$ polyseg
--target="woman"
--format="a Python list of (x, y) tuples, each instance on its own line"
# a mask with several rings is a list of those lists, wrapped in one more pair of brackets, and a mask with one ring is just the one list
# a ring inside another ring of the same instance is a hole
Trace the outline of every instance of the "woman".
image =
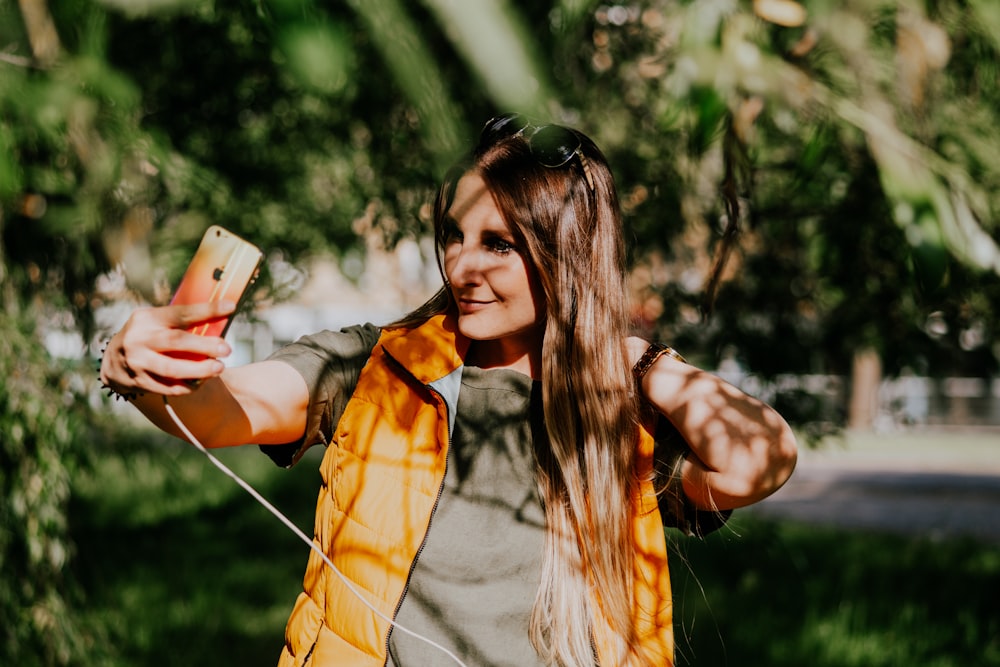
[[(110, 342), (101, 367), (102, 382), (131, 399), (155, 424), (176, 435), (177, 428), (164, 412), (163, 394), (198, 439), (209, 447), (261, 442), (276, 461), (291, 465), (312, 443), (326, 444), (315, 529), (316, 543), (379, 609), (401, 626), (432, 637), (474, 665), (672, 665), (672, 611), (663, 524), (701, 533), (730, 510), (762, 499), (781, 486), (795, 467), (796, 445), (789, 427), (773, 409), (686, 363), (671, 349), (629, 335), (620, 209), (607, 160), (585, 135), (557, 125), (535, 126), (516, 114), (490, 120), (471, 159), (446, 179), (435, 204), (435, 228), (445, 288), (401, 322), (379, 329), (370, 325), (308, 336), (260, 363), (224, 369), (225, 341), (185, 333), (186, 326), (231, 312), (232, 304), (137, 310)], [(446, 665), (444, 654), (414, 640), (372, 612), (313, 553), (288, 627), (280, 665)], [(196, 391), (180, 378), (204, 380)], [(669, 429), (681, 438), (652, 437)], [(204, 360), (177, 359), (178, 351)]]

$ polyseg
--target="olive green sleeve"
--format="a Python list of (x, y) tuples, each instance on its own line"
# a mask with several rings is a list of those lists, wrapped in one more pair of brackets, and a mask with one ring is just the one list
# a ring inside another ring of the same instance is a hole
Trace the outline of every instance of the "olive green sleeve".
[(269, 358), (289, 364), (299, 372), (308, 386), (309, 402), (305, 432), (301, 440), (281, 445), (265, 445), (260, 448), (277, 464), (283, 467), (293, 466), (310, 446), (318, 444), (329, 445), (333, 431), (357, 384), (360, 374), (380, 336), (381, 329), (371, 324), (345, 327), (339, 331), (324, 331), (304, 337), (274, 352)]

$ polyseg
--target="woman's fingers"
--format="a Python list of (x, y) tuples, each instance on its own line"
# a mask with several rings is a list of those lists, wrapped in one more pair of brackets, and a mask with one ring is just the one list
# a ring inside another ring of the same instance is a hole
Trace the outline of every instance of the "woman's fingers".
[(145, 376), (141, 380), (141, 385), (149, 392), (171, 396), (183, 395), (194, 391), (202, 381), (221, 374), (225, 367), (221, 362), (215, 359), (204, 359), (200, 361), (178, 360), (167, 357), (159, 357), (168, 359), (160, 365), (166, 370), (163, 374), (158, 373), (153, 370), (147, 370)]
[(101, 379), (107, 385), (120, 392), (136, 390), (172, 395), (178, 395), (191, 392), (196, 384), (191, 382), (217, 376), (224, 370), (224, 365), (218, 359), (232, 353), (229, 346), (222, 338), (197, 335), (185, 330), (203, 322), (229, 316), (236, 307), (232, 302), (221, 302), (137, 309), (118, 333), (109, 342), (101, 368)]

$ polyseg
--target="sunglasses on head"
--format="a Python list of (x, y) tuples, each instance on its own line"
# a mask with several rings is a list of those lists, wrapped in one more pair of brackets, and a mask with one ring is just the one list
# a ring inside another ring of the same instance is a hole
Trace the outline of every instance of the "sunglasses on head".
[(520, 136), (524, 138), (532, 155), (540, 165), (550, 168), (558, 168), (567, 164), (576, 156), (579, 160), (591, 192), (595, 191), (595, 185), (588, 160), (583, 153), (580, 136), (574, 130), (558, 125), (533, 125), (525, 116), (515, 113), (495, 117), (486, 123), (480, 135), (479, 147), (482, 148), (509, 137)]

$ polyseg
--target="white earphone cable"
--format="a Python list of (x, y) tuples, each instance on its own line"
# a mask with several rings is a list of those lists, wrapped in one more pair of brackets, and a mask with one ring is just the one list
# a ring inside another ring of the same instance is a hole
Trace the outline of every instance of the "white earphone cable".
[(249, 484), (208, 451), (191, 432), (178, 416), (165, 395), (164, 398), (165, 410), (186, 438), (218, 468), (233, 480), (277, 518), (320, 556), (350, 591), (367, 607), (380, 618), (392, 625), (395, 629), (424, 642), (446, 654), (460, 667), (468, 667), (453, 652), (436, 642), (400, 625), (373, 606), (333, 563), (320, 547)]

